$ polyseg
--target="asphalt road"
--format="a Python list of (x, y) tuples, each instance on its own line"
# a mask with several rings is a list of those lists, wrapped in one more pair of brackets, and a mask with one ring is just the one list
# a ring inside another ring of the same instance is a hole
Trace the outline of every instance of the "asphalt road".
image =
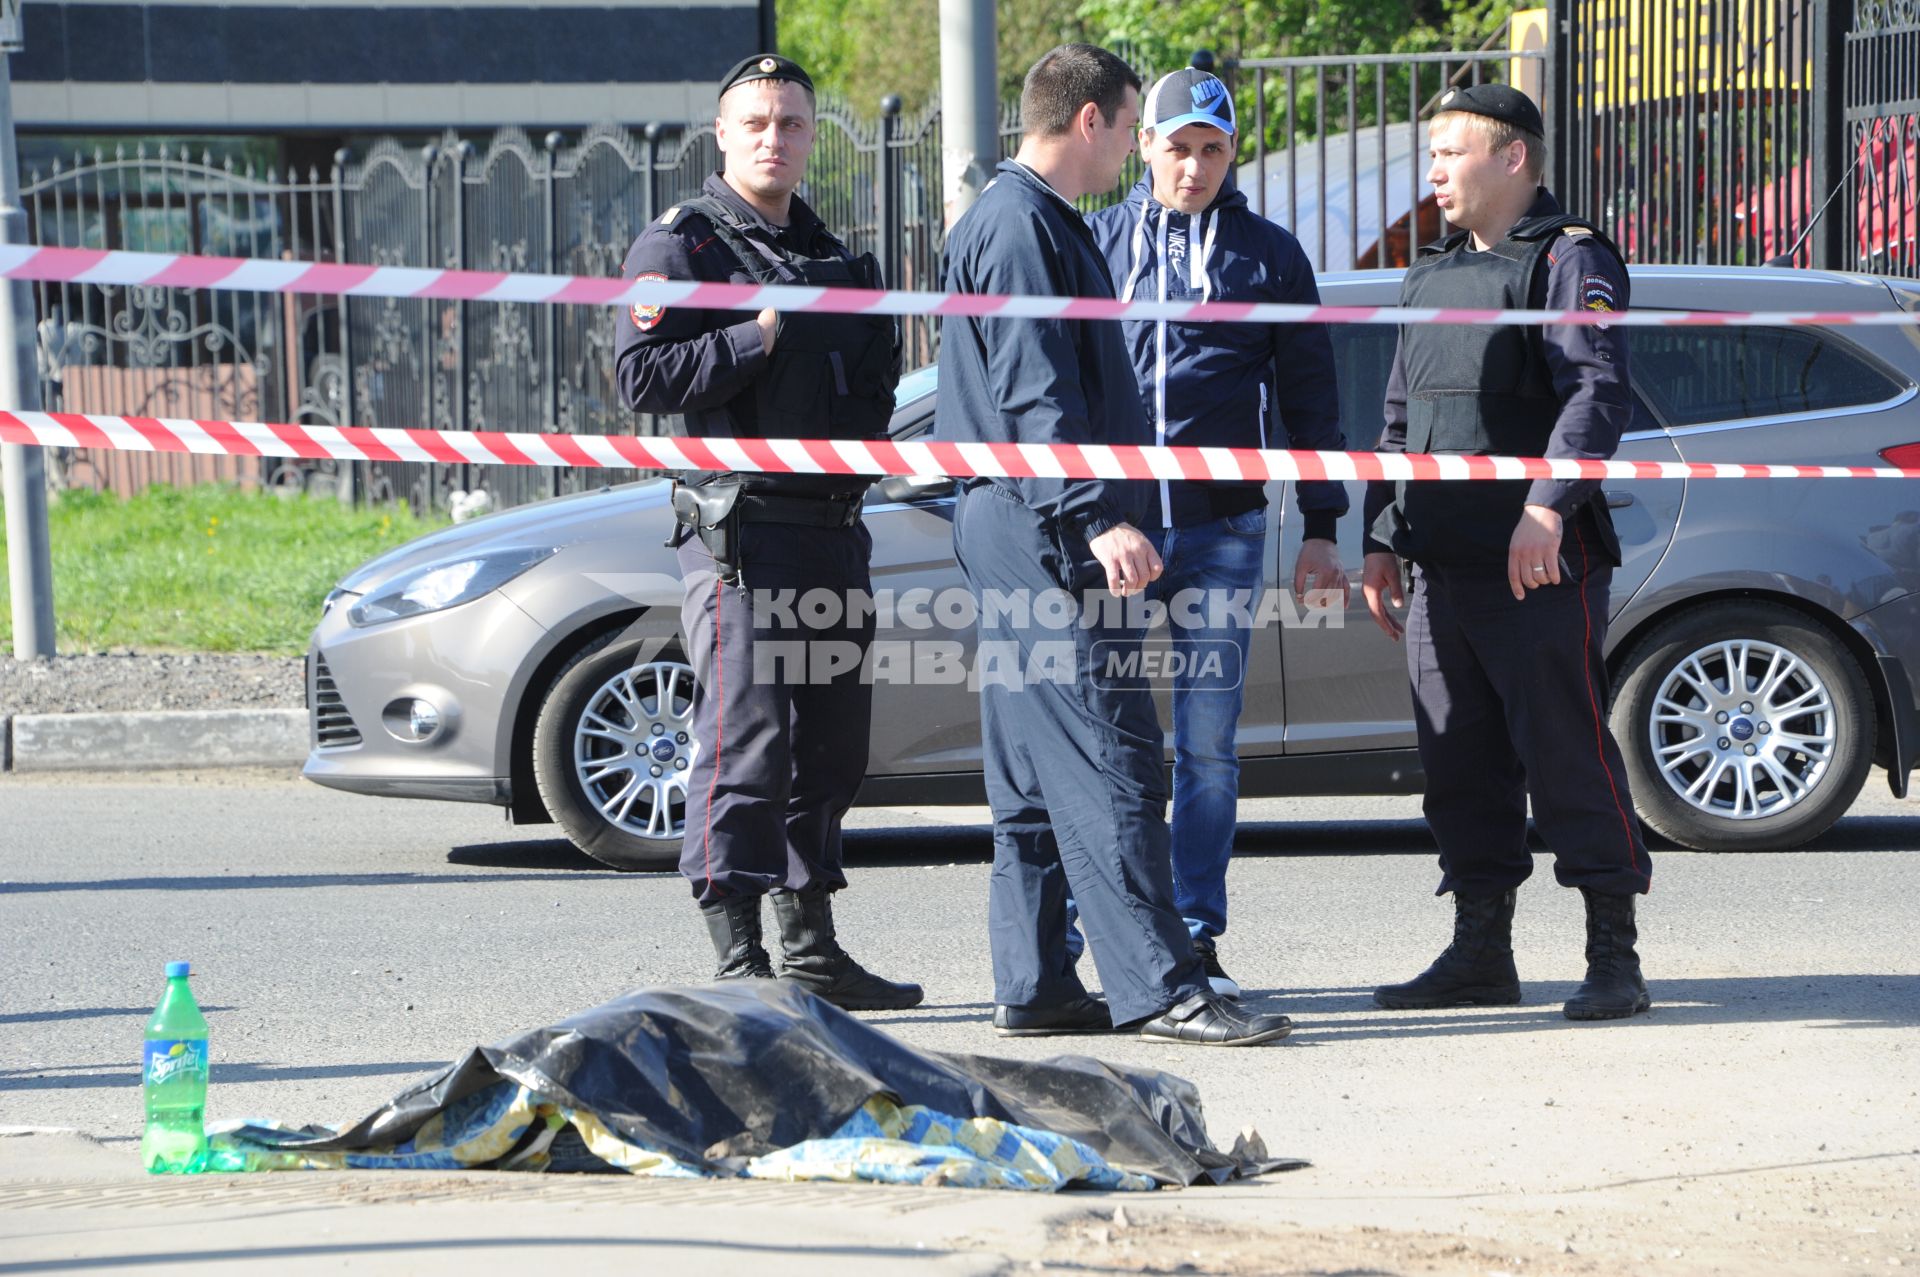
[[(1515, 1191), (1554, 1192), (1784, 1171), (1809, 1187), (1763, 1195), (1748, 1211), (1790, 1211), (1820, 1183), (1873, 1183), (1828, 1216), (1877, 1230), (1885, 1184), (1906, 1185), (1893, 1203), (1911, 1244), (1920, 1135), (1920, 808), (1890, 799), (1877, 772), (1850, 816), (1809, 850), (1765, 855), (1658, 853), (1654, 892), (1642, 906), (1642, 949), (1657, 1009), (1627, 1025), (1573, 1025), (1558, 1010), (1582, 972), (1579, 898), (1553, 884), (1547, 859), (1522, 893), (1516, 941), (1527, 1004), (1495, 1010), (1387, 1014), (1370, 1006), (1371, 985), (1412, 975), (1444, 944), (1450, 921), (1414, 798), (1245, 803), (1222, 958), (1259, 1001), (1292, 1014), (1299, 1026), (1289, 1042), (1248, 1052), (1169, 1047), (1129, 1039), (1001, 1041), (989, 1034), (990, 988), (984, 917), (989, 836), (977, 809), (857, 811), (848, 843), (854, 886), (839, 902), (843, 940), (872, 968), (925, 983), (925, 1007), (870, 1018), (921, 1047), (1037, 1056), (1087, 1048), (1118, 1063), (1173, 1069), (1199, 1083), (1217, 1141), (1253, 1124), (1274, 1150), (1316, 1163), (1286, 1182), (1319, 1199), (1361, 1203), (1381, 1193), (1451, 1201)], [(138, 1039), (169, 959), (189, 958), (213, 1034), (212, 1118), (351, 1119), (470, 1046), (561, 1017), (636, 985), (703, 980), (711, 955), (684, 885), (674, 876), (607, 873), (545, 829), (512, 829), (490, 808), (353, 798), (280, 777), (211, 774), (98, 780), (0, 778), (0, 1125), (77, 1127), (127, 1149), (139, 1126)]]

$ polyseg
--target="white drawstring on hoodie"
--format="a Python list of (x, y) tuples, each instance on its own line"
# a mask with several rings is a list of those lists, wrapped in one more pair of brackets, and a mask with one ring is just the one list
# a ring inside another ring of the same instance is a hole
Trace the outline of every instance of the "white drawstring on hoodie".
[[(1132, 259), (1120, 299), (1131, 302), (1145, 266), (1144, 252), (1149, 222), (1157, 220), (1155, 262), (1159, 302), (1167, 301), (1167, 211), (1155, 220), (1152, 215), (1159, 205), (1149, 189), (1143, 197), (1141, 213), (1132, 236)], [(1208, 269), (1219, 224), (1218, 210), (1189, 216), (1188, 267), (1188, 288), (1200, 291), (1202, 301), (1212, 301), (1212, 283)], [(1154, 394), (1157, 445), (1167, 445), (1166, 387), (1167, 383), (1166, 320), (1158, 320), (1155, 326), (1156, 364)], [(1162, 479), (1159, 483), (1162, 527), (1173, 526), (1169, 481)]]

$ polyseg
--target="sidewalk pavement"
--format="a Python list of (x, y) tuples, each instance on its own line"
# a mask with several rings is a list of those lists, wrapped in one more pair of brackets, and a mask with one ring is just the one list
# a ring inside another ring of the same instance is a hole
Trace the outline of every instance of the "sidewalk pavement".
[[(1346, 1194), (1299, 1171), (1221, 1187), (1147, 1193), (1034, 1193), (864, 1185), (658, 1180), (626, 1176), (452, 1172), (299, 1172), (157, 1177), (139, 1171), (135, 1140), (97, 1141), (81, 1133), (0, 1127), (0, 1274), (101, 1271), (184, 1272), (271, 1265), (277, 1273), (353, 1270), (368, 1274), (437, 1272), (519, 1277), (543, 1262), (585, 1272), (630, 1270), (636, 1261), (676, 1277), (772, 1272), (782, 1277), (1130, 1273), (1272, 1274), (1317, 1272), (1467, 1274), (1519, 1272), (1590, 1277), (1619, 1273), (1636, 1223), (1665, 1189), (1578, 1195), (1587, 1212), (1579, 1247), (1542, 1234), (1537, 1218), (1553, 1208), (1526, 1194), (1469, 1204), (1456, 1195)], [(1708, 1246), (1701, 1267), (1657, 1265), (1658, 1272), (1733, 1272)], [(1765, 1271), (1810, 1275), (1811, 1269), (1789, 1264)]]
[[(1839, 1270), (1896, 1271), (1917, 1263), (1901, 1205), (1911, 1201), (1914, 1157), (1841, 1159), (1810, 1180), (1807, 1166), (1756, 1167), (1735, 1177), (1657, 1176), (1567, 1190), (1519, 1187), (1493, 1192), (1359, 1188), (1336, 1173), (1291, 1172), (1226, 1186), (1151, 1193), (1041, 1193), (864, 1185), (665, 1180), (606, 1175), (475, 1172), (297, 1172), (157, 1177), (139, 1171), (137, 1141), (0, 1127), (0, 1274), (118, 1271), (201, 1273), (263, 1268), (296, 1274), (342, 1269), (373, 1275), (452, 1271), (475, 1277), (518, 1277), (558, 1261), (574, 1272), (652, 1271), (690, 1277), (742, 1273), (783, 1277), (999, 1277), (1014, 1274), (1188, 1273), (1243, 1277), (1323, 1273), (1570, 1277), (1824, 1277)], [(1880, 1201), (1875, 1227), (1835, 1227), (1821, 1202)], [(1773, 1203), (1739, 1223), (1758, 1197)]]
[(307, 758), (310, 742), (308, 714), (303, 708), (198, 711), (99, 712), (0, 716), (0, 771), (26, 772), (125, 770), (299, 765)]

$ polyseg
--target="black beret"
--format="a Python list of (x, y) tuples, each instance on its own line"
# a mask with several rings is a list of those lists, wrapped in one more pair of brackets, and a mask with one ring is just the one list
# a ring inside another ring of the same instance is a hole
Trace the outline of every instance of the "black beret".
[(1483, 83), (1447, 91), (1441, 96), (1437, 105), (1439, 112), (1465, 112), (1489, 117), (1520, 128), (1536, 136), (1544, 137), (1543, 117), (1537, 105), (1525, 94), (1505, 84)]
[(809, 74), (795, 62), (775, 54), (762, 53), (748, 57), (732, 67), (720, 81), (719, 91), (722, 95), (738, 84), (756, 80), (790, 81), (802, 85), (811, 93), (815, 88)]

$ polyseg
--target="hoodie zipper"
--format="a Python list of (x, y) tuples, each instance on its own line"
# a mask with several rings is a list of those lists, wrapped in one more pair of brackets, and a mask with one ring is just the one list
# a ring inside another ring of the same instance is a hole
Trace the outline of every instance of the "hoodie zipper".
[[(1156, 320), (1156, 443), (1164, 447), (1167, 442), (1166, 392), (1167, 388), (1167, 321)], [(1167, 301), (1167, 230), (1171, 215), (1164, 212), (1158, 220), (1157, 254), (1158, 301)], [(1158, 483), (1162, 528), (1173, 527), (1169, 482), (1162, 478)]]
[[(1121, 301), (1132, 301), (1143, 264), (1141, 259), (1150, 222), (1153, 226), (1156, 248), (1154, 266), (1158, 287), (1158, 301), (1167, 301), (1167, 231), (1174, 210), (1157, 209), (1150, 191), (1143, 195), (1141, 215), (1133, 236), (1133, 261), (1121, 293)], [(1212, 283), (1208, 267), (1219, 223), (1218, 211), (1186, 216), (1188, 287), (1199, 292), (1202, 301), (1212, 301)], [(1158, 319), (1155, 323), (1155, 390), (1156, 444), (1167, 445), (1167, 321)], [(1170, 481), (1162, 479), (1158, 482), (1162, 528), (1173, 527)], [(1267, 390), (1262, 383), (1260, 429), (1263, 446), (1266, 438)]]

